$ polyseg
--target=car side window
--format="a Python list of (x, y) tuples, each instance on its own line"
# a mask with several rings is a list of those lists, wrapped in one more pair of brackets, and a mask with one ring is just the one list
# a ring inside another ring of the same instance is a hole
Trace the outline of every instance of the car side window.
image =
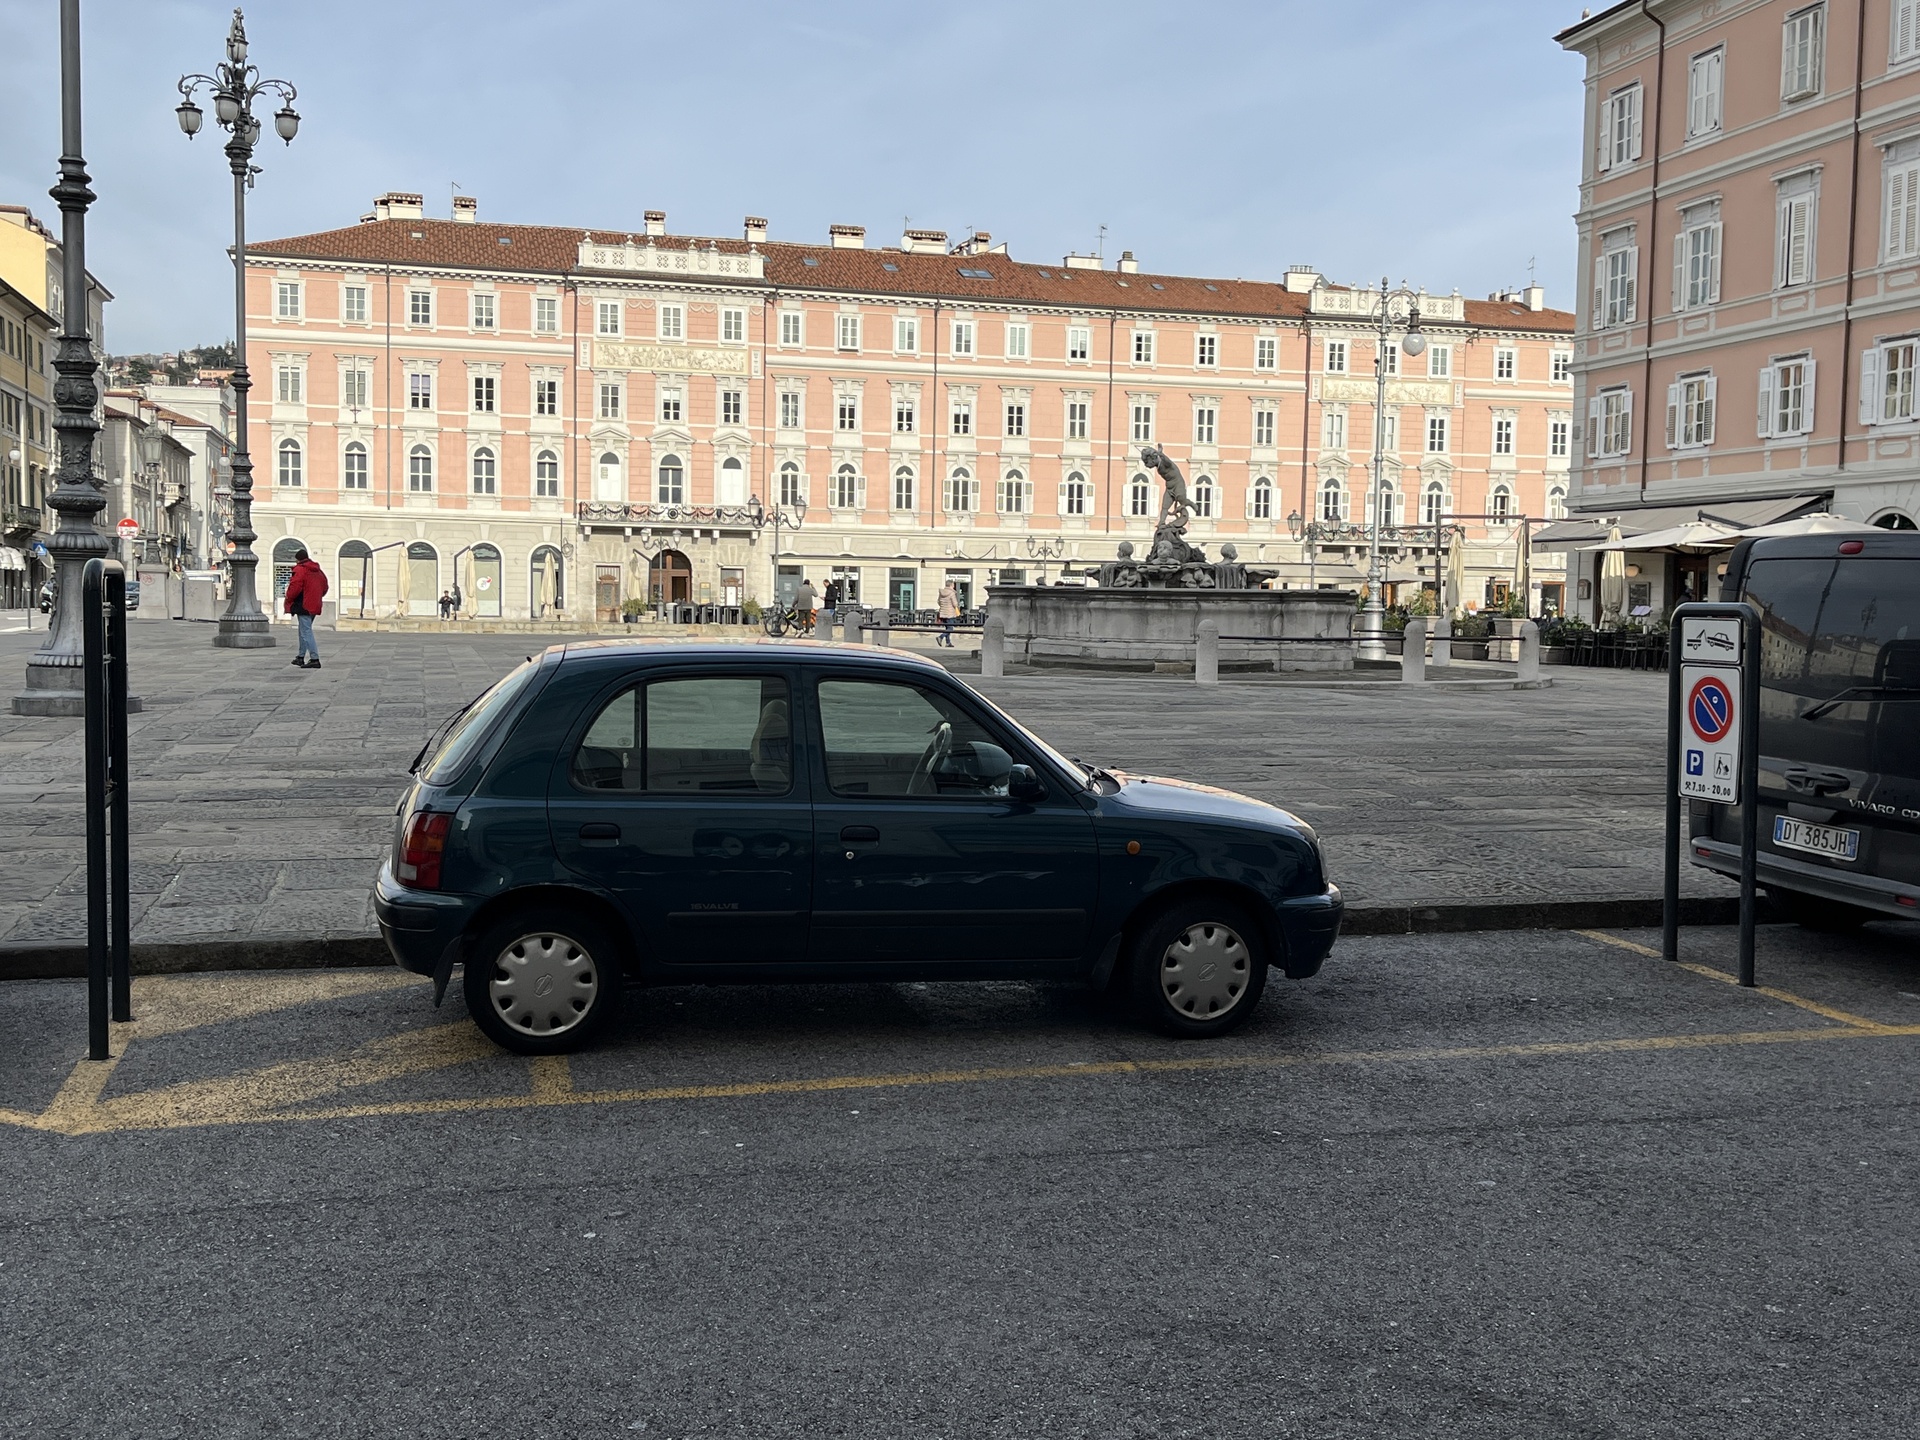
[(619, 691), (597, 714), (571, 759), (573, 784), (587, 790), (679, 794), (787, 794), (792, 788), (791, 709), (786, 681), (770, 676), (682, 677), (644, 683)]
[(1013, 758), (983, 727), (945, 697), (916, 685), (887, 681), (821, 680), (817, 690), (828, 784), (833, 795), (847, 797), (990, 797), (1007, 795)]

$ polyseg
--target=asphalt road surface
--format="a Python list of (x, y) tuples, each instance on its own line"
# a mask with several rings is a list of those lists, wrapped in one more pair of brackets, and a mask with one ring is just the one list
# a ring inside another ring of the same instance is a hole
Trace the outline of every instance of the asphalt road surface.
[(408, 976), (382, 971), (143, 978), (110, 1063), (82, 1063), (84, 998), (73, 982), (13, 982), (0, 995), (0, 1432), (38, 1436), (860, 1437), (1913, 1436), (1919, 1269), (1914, 1068), (1920, 1056), (1920, 970), (1912, 928), (1889, 924), (1841, 941), (1763, 928), (1758, 993), (1728, 984), (1730, 932), (1686, 931), (1688, 969), (1649, 956), (1649, 934), (1516, 933), (1343, 941), (1321, 978), (1272, 986), (1250, 1026), (1222, 1043), (1167, 1042), (1077, 989), (1009, 984), (663, 990), (637, 996), (609, 1045), (567, 1062), (506, 1057)]

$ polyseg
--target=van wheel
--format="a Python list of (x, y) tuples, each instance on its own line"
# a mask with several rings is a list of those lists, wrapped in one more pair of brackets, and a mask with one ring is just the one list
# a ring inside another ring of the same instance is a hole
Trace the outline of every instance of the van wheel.
[(1256, 1007), (1265, 984), (1268, 962), (1259, 928), (1245, 908), (1231, 900), (1207, 898), (1178, 902), (1144, 928), (1133, 945), (1128, 967), (1135, 1006), (1142, 1018), (1168, 1034), (1192, 1039), (1222, 1035), (1244, 1022)]
[(614, 1018), (620, 1003), (621, 969), (613, 937), (589, 917), (542, 906), (512, 912), (489, 927), (471, 944), (464, 970), (464, 993), (471, 1017), (483, 1033), (505, 1049), (528, 1056), (568, 1053), (590, 1044)]
[(1767, 892), (1770, 902), (1790, 921), (1810, 930), (1828, 933), (1839, 933), (1854, 930), (1877, 916), (1877, 912), (1820, 896), (1769, 886)]

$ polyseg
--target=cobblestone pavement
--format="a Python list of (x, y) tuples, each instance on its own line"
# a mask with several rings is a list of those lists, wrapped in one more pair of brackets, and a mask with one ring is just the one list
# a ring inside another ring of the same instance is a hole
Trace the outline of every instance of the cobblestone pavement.
[[(1222, 784), (1293, 808), (1322, 830), (1334, 876), (1354, 901), (1408, 903), (1470, 899), (1647, 896), (1659, 891), (1661, 676), (1562, 671), (1547, 691), (1459, 694), (1382, 685), (1378, 694), (1231, 682), (1209, 693), (1175, 678), (1024, 677), (976, 684), (1064, 751), (1114, 765)], [(215, 651), (207, 625), (149, 621), (130, 625), (133, 685), (147, 708), (131, 719), (134, 940), (370, 935), (369, 891), (407, 764), (433, 725), (545, 641), (507, 635), (322, 634), (326, 668), (312, 673), (291, 666), (291, 650)], [(0, 716), (0, 843), (10, 854), (0, 895), (0, 942), (84, 937), (82, 734), (77, 721)], [(0, 672), (15, 691), (41, 632), (0, 633)], [(1723, 881), (1687, 869), (1690, 892), (1725, 893)]]

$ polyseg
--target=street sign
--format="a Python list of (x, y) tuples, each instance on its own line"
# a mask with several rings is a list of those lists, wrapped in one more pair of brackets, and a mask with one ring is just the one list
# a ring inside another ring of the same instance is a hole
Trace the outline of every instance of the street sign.
[(1730, 805), (1738, 803), (1742, 753), (1741, 701), (1742, 679), (1739, 666), (1683, 664), (1681, 675), (1681, 768), (1678, 793), (1683, 797)]
[(116, 528), (121, 537), (132, 538), (137, 536), (140, 530), (140, 525), (137, 519), (130, 517), (126, 517), (117, 522)]
[(1690, 617), (1681, 622), (1679, 651), (1682, 662), (1692, 664), (1701, 663), (1735, 665), (1743, 664), (1742, 647), (1742, 624), (1737, 618), (1708, 617)]

